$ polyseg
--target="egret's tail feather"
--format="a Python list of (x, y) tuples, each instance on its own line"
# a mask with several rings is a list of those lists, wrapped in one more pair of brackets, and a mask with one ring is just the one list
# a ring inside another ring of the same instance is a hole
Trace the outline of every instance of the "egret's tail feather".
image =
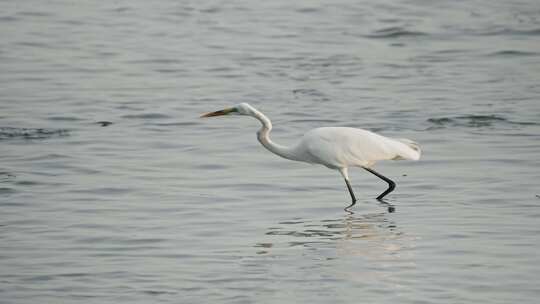
[(402, 138), (400, 138), (397, 140), (403, 143), (404, 143), (414, 150), (419, 152), (420, 154), (421, 152), (421, 151), (420, 147), (418, 143), (408, 139)]
[(403, 138), (397, 138), (396, 140), (406, 145), (406, 146), (411, 149), (406, 149), (409, 150), (405, 152), (398, 156), (402, 159), (419, 160), (422, 152), (421, 151), (419, 144), (411, 140)]

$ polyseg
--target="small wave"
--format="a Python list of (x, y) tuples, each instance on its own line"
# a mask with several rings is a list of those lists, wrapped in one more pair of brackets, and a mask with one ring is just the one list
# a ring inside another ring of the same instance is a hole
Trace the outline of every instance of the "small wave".
[(205, 13), (212, 14), (221, 12), (222, 9), (218, 7), (212, 7), (208, 8), (199, 10), (200, 12)]
[(162, 68), (161, 69), (157, 69), (153, 70), (159, 73), (163, 73), (165, 74), (172, 73), (184, 73), (188, 71), (186, 69), (178, 68)]
[(456, 126), (479, 127), (491, 126), (495, 122), (501, 122), (508, 121), (504, 118), (496, 115), (467, 115), (463, 116), (459, 116), (451, 118), (447, 117), (439, 118), (432, 118), (428, 119), (428, 122), (441, 126), (449, 125)]
[(534, 122), (512, 121), (507, 119), (501, 116), (497, 115), (461, 115), (463, 116), (448, 117), (434, 118), (430, 118), (426, 120), (434, 126), (429, 129), (437, 128), (454, 127), (468, 127), (473, 128), (490, 127), (494, 125), (499, 124), (522, 125), (522, 126), (529, 125), (537, 125), (539, 124)]
[(14, 22), (19, 20), (19, 18), (12, 16), (1, 16), (0, 18), (0, 22)]
[(150, 290), (143, 290), (143, 293), (150, 295), (156, 296), (163, 295), (174, 295), (178, 294), (178, 293), (174, 291)]
[(5, 195), (12, 194), (16, 192), (14, 189), (7, 187), (0, 187), (0, 195)]
[(295, 119), (290, 121), (290, 122), (295, 123), (312, 123), (329, 124), (334, 124), (341, 123), (337, 120), (329, 119)]
[(51, 48), (51, 45), (47, 43), (32, 41), (23, 41), (16, 44), (24, 47), (41, 48)]
[(478, 33), (478, 35), (485, 36), (507, 35), (519, 35), (536, 36), (540, 35), (540, 28), (534, 29), (519, 29), (501, 28), (503, 29), (494, 30)]
[(133, 8), (126, 6), (122, 6), (124, 7), (120, 7), (112, 9), (113, 12), (121, 13), (129, 11), (133, 10), (131, 9)]
[(313, 96), (325, 96), (325, 94), (315, 89), (293, 89), (292, 91), (295, 95), (297, 94)]
[(24, 128), (4, 127), (0, 127), (0, 140), (17, 139), (45, 139), (58, 136), (66, 136), (70, 133), (65, 129), (57, 129), (35, 128)]
[(229, 167), (224, 165), (218, 164), (201, 164), (201, 165), (194, 166), (200, 170), (215, 170), (226, 169)]
[(186, 122), (179, 122), (161, 123), (155, 123), (152, 125), (159, 126), (192, 126), (199, 125), (199, 123), (197, 122), (190, 121)]
[(0, 183), (10, 182), (16, 178), (17, 177), (13, 174), (9, 172), (0, 172)]
[(302, 8), (296, 9), (296, 12), (301, 13), (315, 13), (319, 12), (319, 9), (315, 7), (304, 7), (306, 8)]
[(58, 121), (81, 121), (82, 119), (77, 117), (71, 116), (53, 116), (48, 118), (49, 120)]
[(417, 31), (413, 31), (407, 30), (401, 27), (388, 27), (390, 28), (386, 28), (374, 31), (372, 34), (365, 35), (365, 37), (370, 38), (396, 38), (410, 36), (423, 36), (428, 34), (426, 33)]
[(18, 13), (17, 14), (17, 15), (33, 17), (50, 17), (53, 15), (50, 13), (42, 11), (37, 11), (37, 10), (35, 11), (22, 11)]
[(133, 119), (161, 119), (172, 118), (169, 116), (164, 114), (158, 113), (141, 113), (143, 114), (126, 115), (122, 116), (122, 118)]
[(113, 124), (113, 122), (107, 121), (99, 121), (94, 124), (97, 124), (103, 127), (106, 127)]
[(540, 53), (524, 51), (512, 50), (501, 50), (503, 51), (498, 51), (487, 55), (490, 56), (497, 56), (510, 57), (529, 56), (536, 56), (540, 55)]
[(179, 64), (183, 63), (182, 61), (178, 59), (164, 58), (151, 58), (153, 59), (137, 60), (132, 60), (126, 61), (126, 63), (133, 64), (161, 64), (166, 65)]

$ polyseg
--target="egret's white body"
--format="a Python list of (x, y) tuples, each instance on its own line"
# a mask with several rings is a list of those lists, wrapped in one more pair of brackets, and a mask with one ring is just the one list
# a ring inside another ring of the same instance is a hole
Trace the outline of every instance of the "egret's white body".
[(379, 160), (419, 160), (421, 153), (418, 144), (408, 139), (397, 139), (385, 137), (367, 130), (347, 127), (322, 127), (311, 130), (306, 133), (295, 147), (287, 147), (274, 143), (269, 136), (272, 126), (271, 121), (262, 113), (245, 102), (234, 107), (206, 114), (201, 117), (236, 114), (252, 116), (262, 122), (262, 127), (257, 133), (257, 137), (261, 144), (270, 151), (280, 156), (291, 160), (307, 162), (313, 164), (320, 164), (339, 171), (345, 179), (354, 204), (356, 200), (349, 182), (348, 167), (362, 167), (389, 183), (389, 189), (377, 198), (380, 199), (393, 190), (395, 185), (392, 181), (376, 172), (371, 167)]
[(363, 167), (371, 167), (376, 161), (383, 160), (392, 160), (403, 159), (418, 160), (420, 155), (418, 151), (411, 147), (411, 145), (399, 140), (385, 137), (363, 129), (344, 127), (323, 127), (311, 130), (305, 134), (295, 149), (304, 159), (299, 159), (307, 162), (321, 164), (333, 169), (345, 168), (350, 166)]

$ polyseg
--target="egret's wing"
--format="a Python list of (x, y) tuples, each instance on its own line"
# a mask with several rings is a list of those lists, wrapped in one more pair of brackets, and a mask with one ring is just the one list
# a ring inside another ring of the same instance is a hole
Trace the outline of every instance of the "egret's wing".
[(299, 146), (303, 153), (306, 162), (321, 164), (332, 167), (339, 167), (340, 159), (339, 151), (336, 150), (336, 138), (326, 132), (321, 132), (320, 129), (315, 129), (305, 134)]
[(366, 130), (358, 129), (351, 129), (348, 138), (349, 144), (344, 147), (344, 149), (351, 165), (353, 164), (359, 166), (369, 166), (375, 162), (381, 160), (393, 159), (396, 155), (385, 137), (379, 135)]
[(377, 161), (381, 160), (400, 159), (418, 159), (420, 151), (416, 143), (411, 141), (391, 139), (366, 130), (353, 128), (338, 127), (317, 128), (305, 134), (300, 146), (309, 162), (318, 163), (334, 168), (353, 166), (370, 166)]
[(317, 163), (336, 168), (352, 166), (367, 166), (374, 161), (384, 158), (387, 153), (384, 149), (384, 145), (377, 141), (376, 135), (368, 131), (352, 128), (330, 127), (318, 128), (310, 131), (304, 135), (300, 145), (304, 151), (305, 157), (310, 159), (312, 163)]
[(404, 159), (411, 160), (418, 160), (420, 156), (421, 152), (418, 144), (408, 139), (396, 139), (390, 138), (368, 131), (360, 129), (354, 129), (356, 134), (351, 136), (351, 141), (355, 143), (350, 146), (349, 151), (351, 157), (367, 161), (371, 163), (381, 160), (400, 160)]

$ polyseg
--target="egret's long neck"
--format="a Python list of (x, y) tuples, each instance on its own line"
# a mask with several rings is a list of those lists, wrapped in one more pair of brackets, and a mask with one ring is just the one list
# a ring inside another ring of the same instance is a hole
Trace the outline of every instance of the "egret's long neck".
[(270, 139), (269, 134), (272, 129), (272, 124), (269, 118), (260, 112), (255, 110), (252, 115), (254, 117), (260, 121), (262, 125), (261, 129), (257, 133), (257, 137), (260, 143), (267, 149), (273, 153), (278, 155), (284, 158), (292, 160), (296, 160), (295, 156), (294, 149), (280, 145), (275, 143)]

